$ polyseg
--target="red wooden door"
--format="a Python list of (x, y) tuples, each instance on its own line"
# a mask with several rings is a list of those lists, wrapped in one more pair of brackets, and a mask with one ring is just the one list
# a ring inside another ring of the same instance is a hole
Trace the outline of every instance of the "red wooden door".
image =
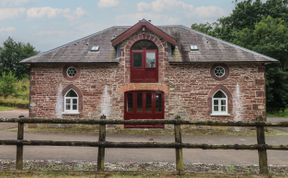
[(151, 82), (158, 82), (158, 54), (157, 50), (150, 50), (143, 48), (145, 49), (139, 50), (131, 50), (131, 72), (130, 76), (131, 78), (131, 82), (140, 82), (144, 83)]
[[(124, 118), (125, 120), (138, 119), (164, 119), (164, 96), (163, 92), (157, 91), (131, 91), (125, 93), (125, 105)], [(125, 125), (125, 128), (164, 128), (164, 125), (160, 124), (156, 124), (158, 125)]]

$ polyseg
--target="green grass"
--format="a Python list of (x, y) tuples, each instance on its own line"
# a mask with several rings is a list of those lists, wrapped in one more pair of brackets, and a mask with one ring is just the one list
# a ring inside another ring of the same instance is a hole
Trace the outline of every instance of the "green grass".
[(0, 106), (0, 111), (7, 111), (17, 109), (14, 107), (4, 106)]
[(29, 80), (27, 79), (22, 79), (24, 80), (20, 80), (15, 83), (16, 92), (5, 98), (2, 96), (0, 96), (0, 105), (4, 106), (8, 106), (22, 108), (28, 108), (29, 102)]
[(288, 108), (286, 109), (282, 112), (268, 113), (268, 116), (271, 117), (275, 117), (288, 118)]
[[(199, 173), (191, 173), (185, 174), (180, 176), (172, 173), (162, 173), (152, 172), (148, 173), (144, 172), (145, 173), (139, 172), (113, 172), (103, 173), (81, 172), (65, 172), (61, 171), (57, 172), (43, 172), (15, 171), (11, 172), (5, 171), (4, 172), (0, 172), (0, 177), (6, 178), (169, 178), (223, 178), (264, 178), (265, 176), (256, 175), (230, 174), (221, 174), (217, 173), (213, 174)], [(275, 176), (271, 176), (272, 178)]]

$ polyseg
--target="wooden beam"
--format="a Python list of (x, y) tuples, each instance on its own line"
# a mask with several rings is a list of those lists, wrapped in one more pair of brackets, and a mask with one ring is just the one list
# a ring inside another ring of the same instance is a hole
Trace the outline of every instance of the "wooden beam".
[(271, 127), (288, 127), (288, 122), (272, 123), (260, 121), (250, 122), (234, 122), (230, 121), (226, 122), (220, 121), (200, 121), (182, 120), (176, 121), (178, 120), (160, 119), (153, 119), (121, 120), (110, 120), (88, 119), (63, 119), (53, 118), (49, 119), (37, 118), (0, 118), (0, 122), (9, 122), (13, 123), (17, 122), (30, 123), (38, 123), (42, 124), (46, 123), (53, 124), (87, 124), (91, 125), (108, 124), (116, 125), (131, 124), (143, 125), (150, 124), (168, 124), (172, 125), (176, 124), (187, 125), (191, 125), (212, 126), (221, 126), (252, 127), (260, 126)]
[[(265, 146), (258, 148), (259, 164), (259, 169), (260, 169), (259, 173), (262, 174), (268, 175), (269, 174), (268, 165), (267, 155), (267, 151), (265, 147)], [(257, 137), (257, 141), (258, 145), (265, 145), (265, 130), (263, 126), (258, 126), (256, 127)], [(262, 118), (258, 118), (258, 120), (262, 120)]]
[(39, 140), (24, 140), (20, 141), (14, 140), (0, 140), (0, 145), (14, 145), (21, 144), (25, 146), (64, 146), (87, 147), (98, 147), (102, 145), (106, 148), (133, 148), (137, 149), (152, 148), (174, 148), (197, 149), (201, 149), (208, 150), (212, 149), (235, 150), (256, 150), (260, 149), (265, 148), (268, 150), (288, 150), (288, 145), (266, 145), (268, 144), (262, 145), (254, 144), (248, 145), (240, 144), (242, 145), (236, 144), (229, 145), (224, 144), (220, 145), (202, 144), (181, 143), (170, 143), (148, 142), (107, 142), (109, 141), (101, 142), (78, 141), (61, 141)]
[[(103, 172), (105, 168), (104, 166), (105, 158), (105, 144), (104, 144), (106, 140), (106, 125), (104, 124), (100, 124), (99, 129), (99, 141), (100, 145), (98, 146), (98, 150), (97, 167), (97, 171)], [(106, 116), (104, 115), (99, 119), (104, 120), (106, 119)]]
[(18, 130), (17, 135), (16, 152), (16, 169), (18, 170), (22, 170), (23, 168), (23, 141), (22, 143), (24, 136), (24, 123), (20, 122), (18, 122)]
[[(176, 155), (176, 168), (177, 172), (179, 175), (183, 174), (184, 170), (183, 152), (183, 149), (180, 147), (176, 147), (175, 149)], [(176, 124), (174, 125), (174, 129), (175, 143), (178, 144), (182, 144), (182, 137), (181, 130), (181, 126), (180, 124)], [(178, 116), (174, 119), (179, 120), (181, 119), (180, 116)]]

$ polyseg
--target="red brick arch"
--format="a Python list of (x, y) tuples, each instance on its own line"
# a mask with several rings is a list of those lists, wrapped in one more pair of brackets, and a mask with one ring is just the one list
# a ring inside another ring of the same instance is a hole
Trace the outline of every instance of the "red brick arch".
[(160, 39), (156, 36), (150, 33), (144, 32), (142, 33), (141, 33), (130, 38), (124, 47), (125, 51), (130, 51), (131, 47), (137, 42), (143, 40), (148, 40), (154, 43), (158, 48), (158, 50), (164, 52), (165, 50), (164, 46)]
[(219, 92), (219, 90), (224, 92), (228, 98), (228, 113), (231, 114), (232, 114), (233, 104), (233, 100), (232, 96), (230, 92), (225, 86), (221, 85), (218, 85), (211, 90), (210, 91), (208, 95), (208, 114), (211, 114), (212, 112), (212, 99), (214, 95), (218, 90)]

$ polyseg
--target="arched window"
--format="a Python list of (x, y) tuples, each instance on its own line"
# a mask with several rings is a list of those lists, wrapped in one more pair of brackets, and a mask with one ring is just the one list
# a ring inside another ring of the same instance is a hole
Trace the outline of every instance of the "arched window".
[(152, 42), (148, 40), (140, 40), (135, 43), (131, 48), (131, 82), (158, 82), (158, 49), (156, 45)]
[(212, 101), (212, 114), (217, 115), (227, 115), (228, 113), (228, 102), (227, 102), (228, 100), (227, 96), (222, 90), (218, 90), (213, 96)]
[(64, 99), (64, 112), (67, 113), (79, 113), (79, 98), (76, 92), (72, 89), (71, 89), (65, 94)]

